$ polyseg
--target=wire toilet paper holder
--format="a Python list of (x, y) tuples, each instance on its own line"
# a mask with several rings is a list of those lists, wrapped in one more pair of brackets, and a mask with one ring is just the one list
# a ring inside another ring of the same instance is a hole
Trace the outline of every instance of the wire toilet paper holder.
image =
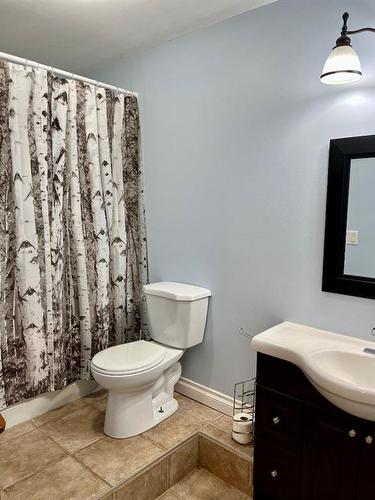
[(255, 405), (255, 388), (256, 378), (252, 378), (247, 380), (239, 382), (234, 384), (233, 405), (233, 419), (236, 414), (245, 413), (249, 415), (249, 418), (252, 424), (250, 430), (251, 442), (253, 442), (254, 434)]

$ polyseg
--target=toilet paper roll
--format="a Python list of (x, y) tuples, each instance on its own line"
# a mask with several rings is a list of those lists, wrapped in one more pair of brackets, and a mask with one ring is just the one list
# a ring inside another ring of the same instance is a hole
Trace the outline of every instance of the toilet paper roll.
[(232, 438), (237, 442), (244, 445), (249, 444), (252, 442), (252, 435), (249, 433), (240, 433), (232, 431)]
[(233, 420), (233, 431), (239, 433), (250, 433), (252, 428), (252, 418), (250, 414), (246, 413), (239, 413), (234, 415)]

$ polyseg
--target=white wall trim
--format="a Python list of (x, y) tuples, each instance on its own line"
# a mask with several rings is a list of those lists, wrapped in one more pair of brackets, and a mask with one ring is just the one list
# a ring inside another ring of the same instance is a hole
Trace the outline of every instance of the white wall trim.
[(233, 398), (229, 396), (207, 387), (185, 378), (182, 376), (175, 386), (175, 391), (220, 412), (227, 415), (232, 416), (233, 412)]
[(47, 412), (74, 401), (93, 392), (99, 388), (95, 381), (78, 381), (69, 385), (64, 389), (54, 392), (49, 392), (17, 404), (15, 404), (1, 411), (2, 416), (6, 419), (6, 427), (9, 428), (15, 425), (36, 417)]

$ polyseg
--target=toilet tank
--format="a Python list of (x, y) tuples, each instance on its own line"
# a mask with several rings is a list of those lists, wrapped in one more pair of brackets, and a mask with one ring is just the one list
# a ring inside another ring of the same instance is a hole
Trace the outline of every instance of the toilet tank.
[(181, 349), (186, 349), (202, 342), (206, 323), (209, 296), (211, 296), (211, 291), (207, 289), (192, 285), (172, 282), (159, 282), (146, 285), (142, 288), (146, 298), (149, 323), (152, 338), (156, 341), (164, 345)]

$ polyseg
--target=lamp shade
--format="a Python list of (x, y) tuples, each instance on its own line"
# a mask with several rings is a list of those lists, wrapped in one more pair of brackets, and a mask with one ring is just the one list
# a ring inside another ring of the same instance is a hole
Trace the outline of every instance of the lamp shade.
[(355, 82), (361, 79), (362, 74), (360, 61), (356, 53), (350, 45), (339, 45), (333, 48), (326, 61), (320, 78), (323, 83), (332, 85), (339, 84), (343, 84)]

